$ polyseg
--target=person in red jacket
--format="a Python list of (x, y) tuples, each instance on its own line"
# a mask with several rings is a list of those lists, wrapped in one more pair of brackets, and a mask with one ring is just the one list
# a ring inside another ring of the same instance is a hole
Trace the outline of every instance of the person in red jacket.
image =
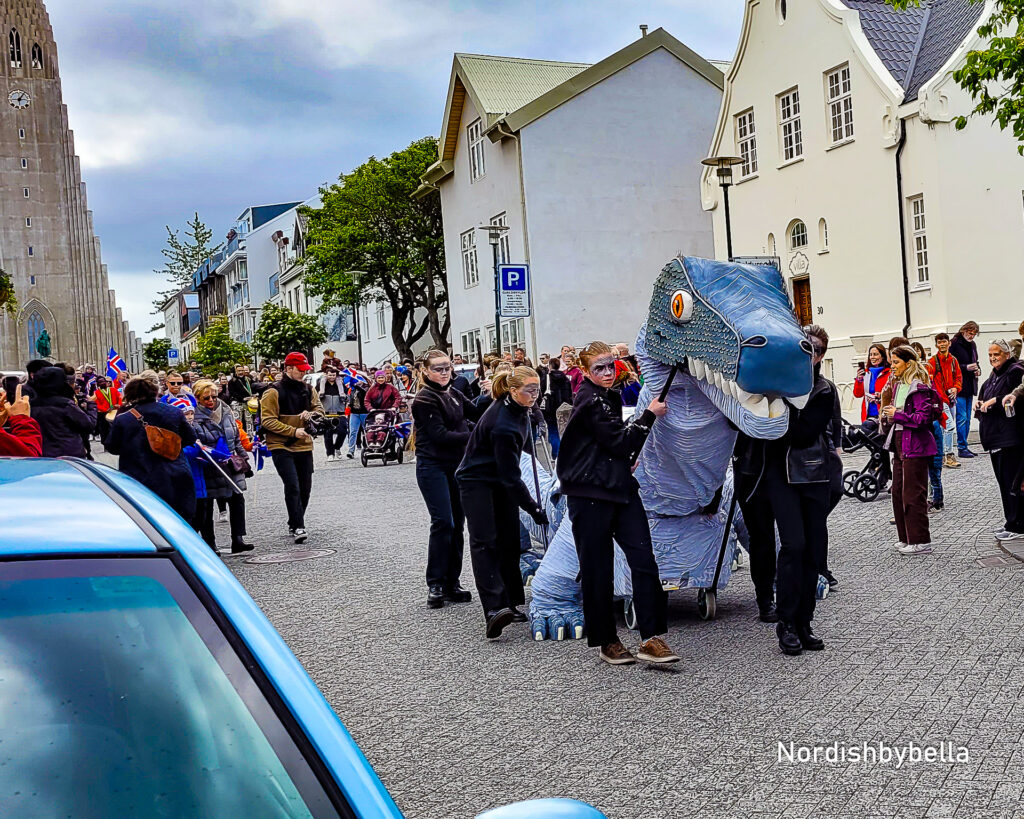
[(90, 400), (95, 400), (97, 412), (97, 430), (101, 441), (105, 441), (109, 432), (112, 419), (107, 419), (107, 414), (121, 406), (122, 402), (122, 394), (119, 381), (116, 379), (112, 382), (102, 375), (96, 378), (96, 386)]
[(30, 397), (22, 395), (20, 383), (16, 389), (14, 403), (7, 403), (5, 391), (0, 390), (0, 455), (28, 457), (42, 457), (42, 434), (38, 423), (30, 417)]
[(928, 360), (927, 368), (932, 378), (932, 385), (943, 400), (946, 422), (944, 428), (943, 442), (945, 454), (944, 465), (948, 468), (959, 468), (960, 464), (954, 447), (956, 431), (956, 413), (957, 397), (962, 389), (962, 373), (958, 360), (949, 353), (951, 341), (947, 333), (941, 332), (934, 336), (937, 354)]
[(368, 410), (383, 409), (397, 409), (401, 400), (401, 395), (398, 390), (389, 380), (386, 370), (378, 370), (375, 374), (375, 384), (367, 391), (365, 401)]
[(870, 346), (866, 363), (867, 367), (859, 367), (854, 383), (853, 396), (863, 398), (860, 422), (870, 428), (873, 433), (878, 428), (880, 400), (881, 394), (889, 380), (890, 370), (886, 347), (878, 342)]

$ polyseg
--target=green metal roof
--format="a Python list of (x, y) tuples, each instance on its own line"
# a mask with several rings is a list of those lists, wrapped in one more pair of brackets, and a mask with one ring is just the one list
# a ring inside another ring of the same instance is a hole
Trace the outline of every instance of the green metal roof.
[(514, 111), (539, 97), (546, 92), (587, 69), (589, 64), (552, 61), (459, 53), (455, 55), (465, 72), (466, 82), (473, 90), (482, 109), (479, 114), (502, 115)]

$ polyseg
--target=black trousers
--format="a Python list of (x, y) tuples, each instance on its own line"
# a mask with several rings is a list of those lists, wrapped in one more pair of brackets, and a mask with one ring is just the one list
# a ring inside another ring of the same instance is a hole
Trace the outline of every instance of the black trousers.
[(311, 493), (313, 469), (313, 451), (292, 452), (281, 448), (272, 451), (272, 461), (284, 485), (285, 501), (288, 513), (288, 526), (292, 529), (305, 528), (304, 515), (308, 505)]
[(1001, 449), (991, 453), (992, 465), (999, 488), (1005, 519), (1006, 529), (1012, 532), (1024, 533), (1024, 499), (1019, 491), (1024, 469), (1024, 444)]
[(329, 457), (341, 451), (347, 436), (348, 420), (344, 415), (336, 419), (337, 425), (327, 429), (323, 434), (323, 437), (326, 453)]
[(216, 549), (216, 545), (214, 525), (214, 501), (226, 501), (230, 518), (230, 529), (232, 538), (245, 536), (246, 531), (244, 494), (236, 492), (228, 499), (215, 498), (201, 498), (196, 500), (196, 510), (193, 522), (193, 527), (211, 548)]
[(781, 620), (796, 626), (808, 625), (813, 617), (816, 601), (816, 591), (818, 575), (826, 560), (828, 540), (827, 518), (830, 510), (830, 493), (828, 483), (791, 485), (787, 482), (784, 463), (769, 464), (764, 480), (767, 493), (778, 529), (780, 545), (777, 561), (776, 605)]
[(426, 572), (426, 582), (428, 586), (439, 585), (449, 589), (458, 583), (463, 566), (465, 517), (455, 474), (458, 464), (447, 464), (418, 455), (416, 462), (416, 479), (430, 517), (430, 525)]
[(764, 608), (775, 600), (776, 558), (775, 517), (765, 484), (766, 478), (757, 481), (758, 476), (741, 476), (736, 485), (737, 498), (749, 536), (750, 573), (754, 585), (757, 604)]
[(471, 560), (477, 589), (483, 609), (487, 612), (524, 604), (525, 598), (522, 577), (519, 565), (520, 551), (518, 506), (512, 494), (502, 486), (475, 482), (460, 483), (460, 494), (469, 533)]
[(580, 565), (584, 615), (589, 645), (597, 648), (618, 640), (613, 599), (614, 538), (623, 550), (631, 571), (634, 607), (641, 638), (645, 640), (667, 632), (667, 594), (662, 587), (658, 567), (654, 556), (649, 524), (639, 494), (633, 490), (627, 503), (622, 504), (580, 497), (567, 497), (567, 504)]

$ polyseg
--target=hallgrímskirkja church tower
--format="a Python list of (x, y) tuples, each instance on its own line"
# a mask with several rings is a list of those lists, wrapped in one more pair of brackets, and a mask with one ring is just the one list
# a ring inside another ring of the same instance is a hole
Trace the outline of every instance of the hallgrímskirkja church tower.
[(0, 0), (0, 187), (0, 267), (12, 278), (19, 306), (15, 315), (0, 312), (0, 371), (23, 369), (26, 361), (38, 357), (36, 343), (44, 328), (49, 333), (52, 359), (73, 364), (92, 363), (102, 372), (109, 346), (116, 348), (125, 359), (128, 331), (108, 283), (106, 267), (101, 263), (99, 241), (95, 236), (61, 90), (55, 42), (43, 0)]

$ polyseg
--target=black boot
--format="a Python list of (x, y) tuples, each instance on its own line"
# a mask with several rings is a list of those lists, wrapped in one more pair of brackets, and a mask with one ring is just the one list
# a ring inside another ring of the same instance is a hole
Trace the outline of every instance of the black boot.
[(446, 589), (444, 593), (445, 601), (453, 603), (467, 603), (472, 601), (472, 594), (467, 590), (463, 589), (458, 581)]
[(770, 600), (764, 601), (759, 600), (757, 603), (759, 611), (759, 621), (767, 623), (777, 623), (779, 619), (774, 601)]
[(232, 536), (231, 543), (231, 553), (233, 554), (251, 551), (254, 549), (254, 544), (246, 542), (243, 536)]
[(779, 621), (776, 628), (777, 636), (778, 634), (780, 648), (784, 654), (793, 656), (802, 654), (802, 646), (801, 641), (794, 627), (790, 624)]
[(514, 614), (513, 618), (513, 622), (527, 622), (528, 618), (525, 614), (516, 607), (511, 607)]
[(814, 634), (810, 624), (796, 627), (796, 632), (800, 643), (803, 649), (813, 651), (823, 650), (825, 646), (823, 640)]
[(489, 639), (494, 639), (500, 636), (504, 628), (510, 624), (515, 618), (515, 612), (510, 608), (504, 608), (499, 610), (486, 612), (486, 627), (485, 636)]
[(445, 592), (443, 588), (440, 584), (435, 584), (428, 587), (427, 605), (431, 608), (439, 608), (443, 606), (445, 601)]

